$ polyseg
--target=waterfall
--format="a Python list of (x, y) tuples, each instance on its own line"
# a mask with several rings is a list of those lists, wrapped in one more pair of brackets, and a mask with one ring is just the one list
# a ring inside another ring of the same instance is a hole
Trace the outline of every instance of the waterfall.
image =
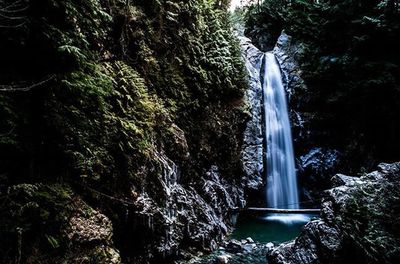
[(283, 86), (281, 73), (279, 65), (273, 53), (268, 52), (264, 54), (264, 59), (265, 63), (264, 70), (263, 93), (264, 99), (265, 136), (266, 146), (266, 163), (267, 185), (266, 194), (268, 207), (277, 208), (284, 208), (295, 209), (299, 208), (298, 188), (296, 176), (292, 138), (287, 106), (285, 90)]
[[(244, 134), (243, 165), (248, 180), (245, 185), (250, 189), (260, 189), (265, 178), (267, 183), (266, 195), (267, 207), (282, 209), (299, 209), (298, 188), (295, 167), (293, 146), (285, 90), (282, 81), (280, 66), (273, 53), (263, 53), (252, 44), (250, 39), (238, 34), (241, 42), (242, 50), (249, 76), (249, 89), (246, 93), (247, 99), (251, 105), (252, 118), (248, 123)], [(262, 218), (268, 221), (277, 221), (287, 224), (308, 222), (312, 216), (305, 214), (267, 214)], [(267, 168), (263, 177), (263, 167)], [(266, 159), (262, 160), (264, 151)], [(266, 148), (262, 145), (264, 140)], [(264, 124), (265, 129), (261, 128)]]

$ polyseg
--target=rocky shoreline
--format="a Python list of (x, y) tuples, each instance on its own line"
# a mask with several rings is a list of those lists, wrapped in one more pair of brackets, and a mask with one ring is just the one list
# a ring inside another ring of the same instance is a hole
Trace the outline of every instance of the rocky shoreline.
[(264, 244), (256, 242), (251, 237), (247, 237), (249, 238), (238, 240), (234, 239), (230, 239), (223, 242), (219, 249), (211, 254), (201, 258), (193, 260), (194, 261), (190, 263), (199, 264), (225, 264), (229, 263), (234, 264), (238, 263), (247, 264), (256, 264), (265, 262), (265, 254), (272, 249), (274, 245), (271, 243)]

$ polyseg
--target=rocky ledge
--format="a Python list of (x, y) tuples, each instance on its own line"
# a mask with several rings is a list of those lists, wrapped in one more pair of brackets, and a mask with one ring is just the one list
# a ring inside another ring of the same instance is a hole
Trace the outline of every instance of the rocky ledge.
[(293, 241), (277, 246), (267, 253), (268, 264), (344, 263), (400, 263), (400, 189), (398, 185), (400, 181), (400, 163), (388, 164), (381, 163), (376, 171), (357, 177), (346, 176), (341, 174), (336, 175), (331, 179), (335, 187), (327, 191), (322, 204), (321, 219), (309, 222), (303, 229), (299, 237)]

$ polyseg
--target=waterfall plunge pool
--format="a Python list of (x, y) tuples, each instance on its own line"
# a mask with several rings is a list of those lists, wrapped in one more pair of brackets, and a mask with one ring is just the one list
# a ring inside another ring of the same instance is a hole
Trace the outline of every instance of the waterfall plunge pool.
[[(277, 214), (255, 213), (242, 212), (237, 215), (235, 229), (228, 239), (234, 239), (239, 241), (243, 241), (250, 237), (254, 240), (255, 243), (264, 245), (270, 242), (274, 243), (275, 245), (289, 241), (293, 239), (299, 235), (303, 226), (312, 219), (318, 217), (318, 214)], [(229, 253), (224, 249), (220, 249), (212, 253), (202, 257), (196, 264), (210, 264), (221, 263), (217, 261), (218, 256), (229, 254), (230, 258), (229, 263), (234, 264), (266, 264), (266, 248), (261, 247), (249, 252), (240, 252), (239, 254)]]
[(307, 222), (314, 218), (318, 217), (318, 214), (251, 214), (241, 213), (238, 217), (236, 225), (231, 237), (233, 239), (241, 240), (250, 237), (255, 241), (263, 244), (271, 242), (275, 244), (278, 244), (292, 240), (299, 235), (302, 228)]

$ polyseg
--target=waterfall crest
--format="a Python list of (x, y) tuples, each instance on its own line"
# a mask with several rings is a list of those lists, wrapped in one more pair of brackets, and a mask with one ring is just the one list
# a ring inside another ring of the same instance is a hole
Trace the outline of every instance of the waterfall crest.
[(292, 138), (285, 92), (282, 81), (281, 71), (278, 63), (273, 53), (265, 53), (263, 58), (265, 63), (264, 70), (263, 90), (264, 102), (265, 135), (266, 147), (266, 163), (267, 185), (266, 195), (268, 207), (295, 209), (299, 208), (298, 187), (297, 183), (293, 147)]

